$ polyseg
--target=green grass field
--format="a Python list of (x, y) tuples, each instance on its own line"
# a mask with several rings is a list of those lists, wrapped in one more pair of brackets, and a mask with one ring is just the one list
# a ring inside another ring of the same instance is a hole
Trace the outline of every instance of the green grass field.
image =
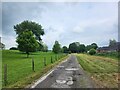
[(120, 54), (120, 52), (105, 52), (103, 53), (97, 53), (94, 55), (98, 56), (102, 56), (111, 58), (116, 59), (118, 59), (118, 57)]
[[(4, 75), (2, 71), (2, 76), (3, 87), (27, 87), (25, 86), (31, 83), (36, 79), (37, 79), (46, 72), (59, 62), (60, 62), (60, 58), (61, 58), (62, 61), (62, 58), (66, 56), (65, 54), (59, 54), (57, 55), (51, 52), (38, 52), (32, 53), (29, 57), (28, 59), (26, 56), (27, 55), (18, 51), (4, 50), (2, 52), (2, 70), (3, 72), (4, 70), (4, 65), (7, 64), (7, 86), (4, 85), (4, 80), (3, 82)], [(35, 67), (35, 71), (36, 72), (32, 71), (32, 58), (34, 59)], [(46, 57), (46, 64), (48, 65), (44, 66), (43, 59), (44, 61), (44, 57)], [(52, 65), (51, 61), (51, 55), (54, 62)], [(57, 60), (55, 59), (56, 55), (59, 59), (59, 60)]]
[(118, 87), (118, 60), (116, 59), (114, 59), (106, 57), (96, 56), (92, 56), (84, 54), (77, 54), (77, 57), (79, 62), (85, 71), (89, 73), (90, 74), (92, 79), (101, 87), (116, 88)]

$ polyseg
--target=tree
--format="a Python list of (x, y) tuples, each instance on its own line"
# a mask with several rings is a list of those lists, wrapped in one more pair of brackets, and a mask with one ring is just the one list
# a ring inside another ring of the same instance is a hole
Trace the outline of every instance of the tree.
[(88, 51), (92, 48), (91, 45), (87, 45), (86, 47), (86, 51)]
[(95, 51), (98, 47), (99, 46), (95, 43), (93, 43), (91, 45), (93, 49), (94, 47)]
[(18, 37), (17, 38), (16, 42), (18, 43), (18, 49), (23, 52), (26, 52), (27, 56), (28, 58), (29, 56), (30, 51), (31, 52), (35, 52), (37, 49), (39, 45), (38, 44), (32, 32), (33, 31), (25, 30), (24, 32), (20, 33)]
[(61, 52), (61, 46), (58, 41), (55, 41), (55, 44), (53, 46), (53, 51), (54, 53), (58, 53)]
[(40, 36), (43, 35), (44, 35), (44, 29), (42, 29), (42, 26), (35, 22), (29, 21), (28, 20), (21, 22), (21, 23), (14, 26), (14, 28), (16, 32), (17, 36), (18, 35), (27, 30), (32, 31), (32, 32), (37, 40), (41, 41), (42, 40)]
[(48, 51), (48, 47), (45, 43), (43, 46), (43, 52), (47, 52)]
[(83, 53), (84, 51), (85, 53), (85, 45), (84, 44), (80, 44), (79, 47), (79, 52)]
[(37, 43), (39, 44), (38, 51), (43, 51), (44, 46), (42, 46), (44, 45), (40, 42)]
[(92, 55), (96, 54), (96, 50), (92, 48), (91, 50), (90, 48), (89, 54)]
[(42, 42), (38, 42), (39, 45), (38, 50), (40, 51), (47, 52), (48, 50), (48, 48), (46, 44), (41, 41)]
[(69, 50), (73, 53), (78, 53), (79, 51), (79, 47), (80, 43), (78, 42), (74, 42), (69, 45)]
[(110, 38), (109, 42), (109, 46), (113, 46), (117, 43), (115, 39), (111, 40)]
[(63, 53), (68, 53), (68, 48), (65, 46), (63, 46), (62, 51), (63, 49)]
[(16, 47), (12, 47), (8, 50), (18, 50), (18, 48)]
[(92, 45), (87, 45), (86, 47), (86, 51), (88, 51), (93, 48), (94, 49), (96, 50), (98, 47), (99, 46), (95, 43), (90, 44)]

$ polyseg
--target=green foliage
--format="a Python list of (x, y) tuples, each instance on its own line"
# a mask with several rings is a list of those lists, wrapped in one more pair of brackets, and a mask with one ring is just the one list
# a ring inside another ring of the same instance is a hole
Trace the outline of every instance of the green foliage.
[(93, 49), (94, 47), (95, 51), (98, 47), (96, 43), (92, 43), (91, 45)]
[(78, 53), (79, 51), (79, 47), (80, 43), (78, 42), (74, 42), (69, 45), (69, 50), (73, 53)]
[(97, 53), (94, 55), (107, 57), (114, 58), (116, 59), (117, 57), (117, 59), (120, 58), (119, 55), (120, 57), (120, 52), (106, 52), (102, 53)]
[(47, 52), (48, 50), (48, 48), (46, 44), (44, 44), (43, 47), (43, 52)]
[(68, 48), (65, 46), (63, 46), (62, 51), (63, 49), (63, 53), (68, 53)]
[(19, 35), (17, 38), (16, 42), (18, 43), (18, 49), (23, 52), (26, 52), (28, 58), (29, 52), (33, 52), (38, 50), (37, 49), (39, 46), (34, 36), (33, 35), (32, 31), (29, 31), (27, 30), (25, 31), (20, 34)]
[(16, 47), (12, 47), (8, 50), (18, 50), (18, 48)]
[(48, 49), (47, 45), (42, 42), (39, 43), (38, 41), (39, 46), (38, 50), (40, 51), (47, 52), (48, 50)]
[(85, 45), (84, 44), (80, 44), (79, 47), (79, 52), (81, 53), (85, 52)]
[(21, 23), (14, 26), (14, 28), (16, 32), (17, 35), (18, 33), (18, 35), (27, 30), (32, 31), (33, 34), (35, 35), (36, 39), (40, 41), (41, 39), (40, 35), (44, 35), (44, 29), (42, 29), (42, 26), (35, 22), (29, 21), (28, 20), (21, 22)]
[(68, 51), (69, 54), (71, 54), (71, 51)]
[(110, 38), (109, 42), (109, 46), (114, 46), (116, 44), (116, 40), (113, 39), (112, 41)]
[(56, 53), (60, 53), (61, 51), (61, 46), (58, 41), (55, 41), (55, 44), (53, 46), (53, 52)]
[(94, 49), (90, 49), (89, 54), (92, 55), (96, 54), (96, 50)]
[(98, 47), (99, 46), (95, 43), (90, 44), (92, 45), (87, 45), (86, 47), (86, 51), (88, 51), (93, 48), (96, 50)]
[(80, 42), (74, 42), (69, 45), (69, 50), (73, 53), (80, 53), (78, 52), (82, 53), (85, 52), (85, 45), (83, 44), (78, 43)]

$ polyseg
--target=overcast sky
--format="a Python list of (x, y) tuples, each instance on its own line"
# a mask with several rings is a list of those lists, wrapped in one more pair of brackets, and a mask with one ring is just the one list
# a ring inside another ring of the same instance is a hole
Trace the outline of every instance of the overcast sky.
[(3, 2), (2, 5), (2, 41), (6, 46), (6, 48), (9, 48), (13, 46), (17, 46), (17, 43), (15, 42), (16, 38), (16, 35), (13, 26), (25, 20), (35, 21), (43, 26), (45, 33), (44, 37), (43, 35), (42, 37), (42, 41), (48, 45), (49, 49), (51, 49), (56, 39), (57, 40), (58, 40), (62, 46), (64, 45), (68, 46), (70, 43), (75, 42), (79, 42), (86, 45), (96, 42), (99, 46), (104, 46), (108, 45), (109, 41), (109, 39), (114, 39), (118, 40), (118, 3), (112, 2), (79, 2), (75, 3), (71, 2), (34, 2), (36, 3), (30, 2), (22, 2), (8, 2)]

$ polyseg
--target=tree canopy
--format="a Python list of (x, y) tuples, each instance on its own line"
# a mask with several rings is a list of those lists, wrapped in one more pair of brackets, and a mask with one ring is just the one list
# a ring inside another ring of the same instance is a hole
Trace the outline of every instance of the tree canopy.
[(42, 42), (38, 42), (39, 46), (38, 50), (40, 51), (47, 52), (48, 50), (48, 46), (46, 44)]
[(80, 44), (79, 47), (79, 52), (81, 53), (85, 52), (85, 45), (84, 44)]
[(61, 46), (58, 41), (55, 41), (55, 44), (53, 46), (53, 52), (56, 53), (60, 53), (61, 51)]
[(17, 37), (16, 43), (17, 41), (18, 45), (18, 49), (23, 52), (26, 52), (28, 58), (29, 55), (29, 52), (33, 52), (37, 50), (38, 46), (39, 46), (32, 32), (33, 31), (29, 31), (27, 30), (23, 32)]
[(68, 53), (69, 49), (68, 51), (68, 48), (65, 46), (62, 47), (63, 53)]
[(69, 50), (73, 53), (78, 53), (79, 51), (79, 47), (80, 43), (78, 42), (74, 42), (70, 44), (69, 45)]
[(14, 28), (16, 32), (17, 35), (21, 34), (23, 31), (27, 30), (32, 31), (32, 32), (35, 36), (36, 39), (40, 41), (41, 39), (41, 37), (39, 36), (44, 35), (44, 29), (42, 29), (42, 26), (35, 22), (30, 21), (26, 20), (22, 22), (21, 23), (14, 26)]
[(90, 44), (92, 45), (87, 45), (86, 47), (86, 51), (89, 51), (91, 49), (95, 49), (95, 51), (98, 47), (99, 46), (95, 43)]

